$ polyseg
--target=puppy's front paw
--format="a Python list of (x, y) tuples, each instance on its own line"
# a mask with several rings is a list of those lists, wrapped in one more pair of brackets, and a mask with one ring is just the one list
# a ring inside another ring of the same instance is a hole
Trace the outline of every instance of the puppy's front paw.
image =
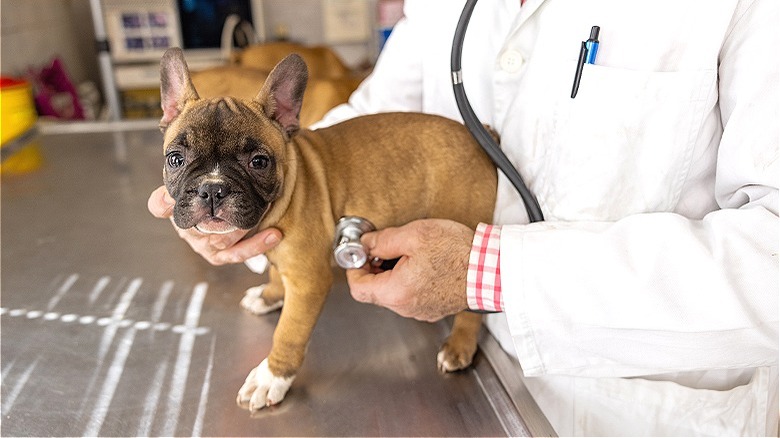
[(473, 357), (476, 352), (476, 346), (465, 342), (459, 342), (449, 339), (441, 348), (437, 356), (437, 361), (438, 369), (442, 372), (453, 372), (467, 368), (472, 362)]
[(263, 315), (279, 309), (283, 306), (283, 300), (279, 300), (271, 303), (266, 302), (262, 295), (267, 285), (262, 285), (255, 287), (249, 288), (246, 292), (240, 303), (241, 307), (256, 315)]
[(274, 376), (268, 368), (267, 359), (264, 359), (261, 364), (252, 370), (238, 393), (237, 400), (237, 404), (242, 408), (254, 411), (277, 404), (282, 401), (296, 376), (287, 377), (287, 378)]

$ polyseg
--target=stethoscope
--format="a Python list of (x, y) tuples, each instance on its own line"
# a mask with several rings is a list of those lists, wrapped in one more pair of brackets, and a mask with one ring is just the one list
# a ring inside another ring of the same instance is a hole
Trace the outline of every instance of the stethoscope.
[[(466, 95), (463, 84), (461, 66), (462, 50), (466, 29), (477, 0), (467, 0), (456, 28), (451, 51), (451, 72), (456, 103), (466, 126), (475, 139), (494, 163), (506, 176), (518, 192), (525, 206), (530, 222), (538, 222), (544, 220), (538, 201), (525, 184), (522, 177), (474, 113)], [(337, 224), (333, 249), (334, 258), (339, 266), (346, 269), (361, 268), (368, 260), (369, 254), (359, 240), (363, 233), (376, 230), (368, 219), (355, 216), (341, 217)], [(375, 259), (370, 261), (375, 266), (390, 270), (396, 260), (383, 261)]]
[(542, 212), (537, 199), (526, 186), (522, 177), (476, 116), (466, 96), (463, 84), (461, 66), (462, 52), (466, 29), (477, 0), (467, 0), (461, 15), (455, 31), (451, 54), (451, 72), (456, 103), (466, 126), (476, 140), (495, 164), (506, 176), (518, 192), (525, 206), (530, 222), (538, 222), (544, 220)]

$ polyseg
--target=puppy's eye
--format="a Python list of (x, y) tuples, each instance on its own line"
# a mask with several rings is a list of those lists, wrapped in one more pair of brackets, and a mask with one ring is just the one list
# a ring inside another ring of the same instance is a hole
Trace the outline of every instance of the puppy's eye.
[(251, 159), (249, 164), (251, 168), (256, 169), (264, 169), (268, 166), (270, 161), (269, 157), (262, 155), (256, 155)]
[(167, 163), (169, 167), (174, 168), (178, 168), (184, 165), (185, 160), (182, 154), (178, 152), (170, 152), (167, 157)]

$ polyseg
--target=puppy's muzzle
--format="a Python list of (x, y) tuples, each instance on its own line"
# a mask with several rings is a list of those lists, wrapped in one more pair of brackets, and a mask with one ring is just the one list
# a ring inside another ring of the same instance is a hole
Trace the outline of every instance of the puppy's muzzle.
[(225, 184), (221, 182), (207, 181), (200, 185), (198, 189), (198, 196), (205, 207), (210, 209), (212, 215), (214, 215), (218, 207), (220, 207), (224, 200), (230, 193), (230, 189)]

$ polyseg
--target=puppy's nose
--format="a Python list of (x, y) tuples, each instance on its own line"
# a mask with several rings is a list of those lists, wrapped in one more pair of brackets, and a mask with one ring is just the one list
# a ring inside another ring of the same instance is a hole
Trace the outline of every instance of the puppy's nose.
[(230, 191), (224, 184), (215, 182), (208, 182), (201, 185), (198, 190), (198, 195), (206, 205), (211, 206), (212, 210), (221, 204), (222, 200), (229, 195)]

